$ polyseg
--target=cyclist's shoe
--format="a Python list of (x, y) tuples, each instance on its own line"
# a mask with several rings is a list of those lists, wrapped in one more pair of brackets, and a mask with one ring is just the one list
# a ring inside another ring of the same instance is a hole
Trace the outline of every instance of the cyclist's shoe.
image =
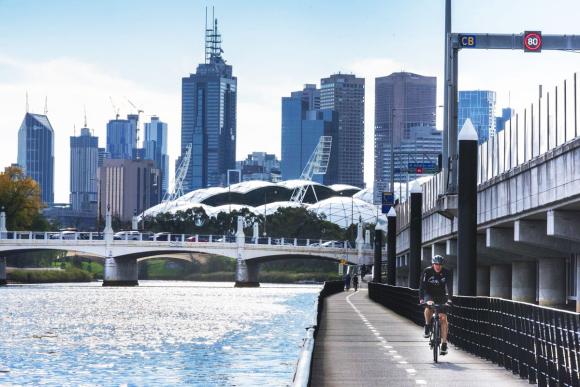
[(448, 348), (447, 343), (443, 343), (441, 344), (440, 355), (446, 355), (448, 352)]
[(429, 325), (425, 325), (424, 328), (424, 338), (429, 338), (431, 330), (431, 326)]

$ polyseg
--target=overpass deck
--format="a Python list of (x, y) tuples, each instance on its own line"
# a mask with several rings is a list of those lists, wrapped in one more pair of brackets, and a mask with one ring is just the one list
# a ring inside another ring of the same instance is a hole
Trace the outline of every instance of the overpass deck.
[(422, 329), (411, 322), (369, 299), (366, 287), (358, 292), (340, 293), (326, 298), (321, 324), (316, 341), (316, 346), (313, 356), (311, 386), (405, 386), (420, 385), (443, 386), (521, 386), (529, 384), (518, 377), (490, 362), (483, 360), (451, 346), (448, 355), (440, 358), (439, 364), (434, 364), (426, 339), (422, 339)]

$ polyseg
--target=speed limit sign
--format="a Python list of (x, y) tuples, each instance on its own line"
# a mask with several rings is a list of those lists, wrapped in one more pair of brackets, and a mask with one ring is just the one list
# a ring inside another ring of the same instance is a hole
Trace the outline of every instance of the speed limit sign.
[(541, 31), (525, 31), (523, 37), (523, 47), (525, 52), (541, 52), (542, 44), (542, 36)]

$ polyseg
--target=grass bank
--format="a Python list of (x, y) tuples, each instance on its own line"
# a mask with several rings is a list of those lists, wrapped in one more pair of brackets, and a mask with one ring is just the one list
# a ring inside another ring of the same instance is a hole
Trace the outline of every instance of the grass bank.
[(18, 269), (13, 270), (7, 273), (7, 278), (9, 282), (24, 283), (47, 283), (70, 282), (89, 282), (93, 281), (93, 275), (87, 271), (73, 267), (68, 267), (63, 270), (46, 270), (36, 269), (34, 270)]

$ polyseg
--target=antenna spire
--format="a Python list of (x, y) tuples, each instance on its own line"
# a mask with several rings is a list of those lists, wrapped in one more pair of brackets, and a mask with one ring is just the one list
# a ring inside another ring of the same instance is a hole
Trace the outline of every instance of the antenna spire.
[(205, 64), (212, 63), (213, 60), (217, 58), (221, 59), (221, 54), (223, 51), (221, 48), (221, 42), (222, 44), (221, 36), (218, 31), (217, 20), (215, 17), (215, 10), (212, 6), (212, 21), (211, 26), (212, 27), (208, 28), (207, 19), (207, 6), (206, 9), (206, 18), (205, 41)]
[(46, 116), (48, 112), (47, 101), (47, 96), (45, 96), (44, 114)]
[(26, 103), (25, 105), (26, 113), (30, 112), (29, 111), (29, 102), (28, 93), (26, 90)]
[(87, 128), (87, 120), (86, 109), (86, 105), (84, 105), (84, 127)]

